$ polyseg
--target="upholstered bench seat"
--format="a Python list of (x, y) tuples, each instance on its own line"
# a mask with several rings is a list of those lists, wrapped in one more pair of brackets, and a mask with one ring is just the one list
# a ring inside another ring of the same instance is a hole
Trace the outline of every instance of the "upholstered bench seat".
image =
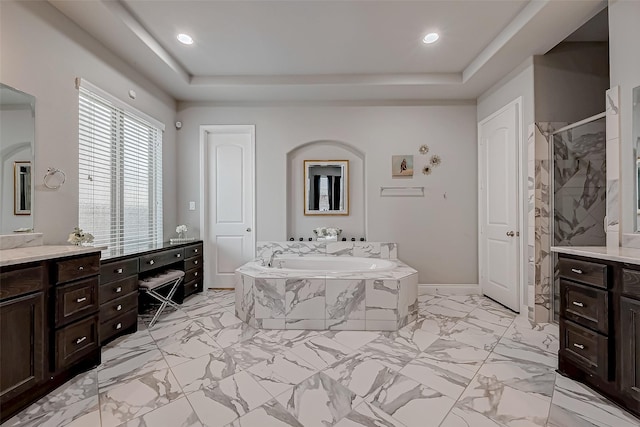
[(178, 270), (166, 270), (145, 278), (139, 281), (139, 288), (147, 290), (151, 289), (155, 289), (163, 286), (173, 281), (183, 277), (186, 274), (182, 271)]
[[(180, 308), (176, 303), (171, 300), (185, 274), (183, 271), (169, 269), (139, 280), (139, 288), (141, 292), (144, 292), (161, 302), (160, 306), (149, 324), (150, 329), (156, 322), (161, 313), (168, 304), (176, 308)], [(167, 286), (172, 286), (166, 296), (159, 293), (155, 290)]]

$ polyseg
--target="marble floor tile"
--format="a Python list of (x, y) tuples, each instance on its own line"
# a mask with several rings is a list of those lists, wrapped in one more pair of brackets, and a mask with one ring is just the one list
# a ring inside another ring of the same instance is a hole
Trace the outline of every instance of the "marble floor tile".
[(414, 329), (419, 329), (433, 334), (440, 335), (452, 329), (460, 319), (431, 313), (426, 311), (420, 313), (416, 322), (407, 326)]
[(480, 322), (474, 322), (477, 324), (471, 324), (464, 321), (460, 321), (455, 326), (445, 333), (440, 335), (444, 338), (462, 342), (471, 346), (489, 351), (491, 351), (498, 342), (502, 335), (506, 330), (506, 328), (500, 326), (488, 324), (479, 325)]
[(323, 335), (319, 335), (298, 346), (294, 347), (291, 351), (310, 363), (318, 369), (323, 369), (335, 363), (354, 351), (347, 347)]
[(191, 312), (187, 312), (190, 317), (203, 329), (208, 332), (213, 332), (242, 322), (241, 319), (237, 318), (234, 314), (223, 308), (219, 307), (214, 307), (216, 308), (208, 310), (208, 314), (195, 314)]
[(544, 351), (557, 355), (559, 348), (559, 334), (557, 325), (543, 324), (535, 324), (522, 316), (518, 316), (504, 334), (504, 338), (532, 347), (536, 347)]
[[(261, 333), (259, 329), (254, 328), (243, 322), (241, 322), (226, 327), (222, 329), (210, 331), (212, 330), (207, 331), (220, 347), (225, 348), (250, 339)], [(203, 325), (206, 331), (206, 325)]]
[(317, 372), (316, 368), (304, 359), (291, 351), (287, 351), (274, 357), (272, 360), (268, 360), (251, 367), (248, 371), (258, 383), (272, 395), (275, 397), (289, 390)]
[(350, 355), (328, 367), (323, 372), (359, 396), (365, 398), (375, 391), (392, 377), (396, 373), (385, 366), (358, 353)]
[(377, 407), (374, 406), (367, 402), (364, 402), (360, 404), (335, 425), (337, 427), (405, 427), (404, 425)]
[(107, 391), (100, 393), (100, 402), (101, 422), (103, 427), (114, 427), (143, 415), (184, 396), (182, 391), (174, 375), (168, 368), (164, 370), (157, 371), (119, 385)]
[(260, 334), (261, 338), (278, 343), (288, 348), (292, 348), (309, 340), (317, 336), (325, 333), (325, 331), (305, 330), (269, 330), (263, 332)]
[(503, 327), (509, 327), (514, 321), (516, 314), (495, 309), (477, 308), (472, 311), (469, 314), (465, 319), (465, 321), (472, 324), (476, 321), (482, 322), (479, 325), (484, 325), (488, 323)]
[[(467, 307), (463, 310), (458, 307), (462, 304), (450, 304), (447, 306), (441, 305), (445, 302), (450, 300), (443, 299), (436, 304), (430, 305), (424, 308), (420, 313), (428, 313), (433, 314), (439, 316), (443, 316), (452, 319), (457, 319), (459, 320), (466, 317), (470, 312), (474, 308), (470, 307)], [(455, 306), (455, 309), (450, 306)]]
[(493, 350), (494, 354), (498, 354), (514, 358), (524, 362), (527, 361), (538, 364), (542, 364), (552, 368), (557, 367), (557, 353), (550, 353), (540, 349), (540, 347), (533, 345), (529, 345), (524, 342), (518, 342), (502, 337)]
[(578, 414), (558, 406), (552, 403), (549, 413), (549, 415), (546, 427), (602, 427), (602, 424), (594, 424), (579, 416)]
[(381, 336), (363, 347), (359, 351), (363, 356), (377, 361), (383, 365), (394, 371), (399, 371), (418, 355), (419, 351), (413, 346), (408, 346), (394, 341)]
[(156, 346), (153, 347), (143, 347), (136, 349), (129, 349), (125, 352), (120, 353), (119, 356), (101, 364), (98, 368), (98, 380), (99, 388), (101, 392), (117, 386), (121, 383), (143, 376), (151, 372), (162, 370), (169, 367), (161, 352)]
[(271, 400), (248, 413), (229, 424), (227, 427), (304, 427), (295, 417), (288, 412), (275, 400)]
[(450, 309), (456, 312), (464, 312), (468, 313), (472, 311), (476, 308), (476, 302), (467, 303), (472, 299), (466, 298), (462, 301), (458, 301), (453, 298), (456, 296), (450, 296), (438, 302), (435, 306), (446, 308)]
[(223, 351), (220, 355), (209, 354), (201, 357), (171, 368), (171, 369), (182, 388), (185, 393), (193, 392), (204, 388), (208, 388), (216, 385), (219, 381), (237, 373), (241, 370), (236, 364), (233, 358), (227, 353)]
[(172, 402), (121, 425), (121, 427), (205, 427), (200, 421), (198, 417), (192, 408), (185, 396)]
[(68, 426), (79, 427), (93, 427), (100, 424), (99, 400), (97, 395), (65, 405), (40, 415), (35, 418), (30, 418), (19, 415), (2, 424), (5, 427), (64, 427)]
[(248, 340), (235, 344), (224, 349), (225, 352), (233, 359), (237, 366), (244, 370), (248, 369), (264, 361), (272, 359), (285, 348), (278, 344), (256, 336)]
[(162, 344), (168, 340), (158, 343), (159, 347), (165, 359), (170, 367), (178, 365), (203, 356), (208, 354), (212, 354), (218, 356), (223, 353), (223, 349), (202, 329), (190, 330), (187, 335), (182, 335), (179, 341), (170, 340), (168, 344)]
[(401, 374), (396, 374), (365, 401), (381, 410), (408, 427), (424, 427), (428, 425), (438, 426), (445, 417), (456, 401)]
[(479, 306), (486, 298), (480, 295), (447, 295), (446, 298), (452, 301), (469, 306), (470, 307)]
[[(450, 412), (440, 426), (441, 427), (503, 427), (503, 425), (467, 407), (457, 404)], [(569, 427), (568, 425), (563, 427)]]
[(419, 351), (423, 351), (433, 343), (439, 339), (439, 335), (427, 331), (421, 328), (425, 324), (423, 323), (413, 322), (396, 332), (387, 332), (381, 333), (381, 335), (398, 343), (401, 343), (407, 346), (412, 347)]
[(457, 400), (475, 375), (475, 372), (467, 369), (463, 366), (455, 363), (451, 363), (433, 358), (424, 357), (416, 359), (411, 362), (400, 371), (400, 373), (420, 383), (445, 395)]
[(209, 294), (209, 298), (216, 304), (222, 307), (233, 308), (235, 304), (235, 295), (234, 291), (214, 291)]
[(325, 374), (321, 372), (296, 385), (293, 389), (278, 396), (277, 401), (305, 427), (321, 427), (332, 426), (349, 413), (360, 402), (355, 394)]
[(353, 350), (358, 350), (363, 346), (376, 339), (380, 336), (380, 332), (370, 331), (328, 331), (323, 335)]
[(206, 427), (224, 426), (270, 400), (272, 396), (257, 383), (248, 372), (241, 372), (221, 380), (215, 387), (202, 389), (186, 396), (199, 418)]

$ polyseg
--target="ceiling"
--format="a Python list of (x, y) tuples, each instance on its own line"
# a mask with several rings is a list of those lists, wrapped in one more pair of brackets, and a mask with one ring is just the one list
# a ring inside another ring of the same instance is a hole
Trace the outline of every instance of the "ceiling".
[[(51, 4), (127, 62), (179, 101), (235, 102), (240, 101), (374, 101), (467, 100), (476, 98), (530, 56), (546, 52), (607, 6), (604, 0), (534, 0), (362, 1), (352, 0), (330, 1), (256, 1), (126, 0), (92, 1), (48, 0)], [(175, 38), (179, 32), (189, 33), (196, 42), (190, 46), (181, 45)], [(432, 45), (422, 44), (422, 36), (433, 31), (440, 33), (441, 39)]]

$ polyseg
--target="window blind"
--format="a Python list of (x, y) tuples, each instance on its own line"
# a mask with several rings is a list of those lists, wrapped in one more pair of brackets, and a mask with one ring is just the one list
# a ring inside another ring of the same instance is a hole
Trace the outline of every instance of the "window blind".
[(162, 129), (158, 124), (150, 122), (145, 115), (132, 108), (128, 108), (104, 93), (84, 83), (79, 86), (79, 227), (94, 235), (94, 244), (108, 247), (111, 252), (123, 252), (151, 246), (162, 242)]

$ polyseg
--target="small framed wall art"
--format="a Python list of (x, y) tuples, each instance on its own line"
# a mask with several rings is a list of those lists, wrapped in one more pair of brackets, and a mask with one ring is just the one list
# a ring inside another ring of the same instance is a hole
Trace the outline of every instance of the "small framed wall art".
[(413, 155), (392, 155), (392, 177), (396, 178), (401, 177), (413, 177), (413, 167), (414, 169), (413, 160)]

